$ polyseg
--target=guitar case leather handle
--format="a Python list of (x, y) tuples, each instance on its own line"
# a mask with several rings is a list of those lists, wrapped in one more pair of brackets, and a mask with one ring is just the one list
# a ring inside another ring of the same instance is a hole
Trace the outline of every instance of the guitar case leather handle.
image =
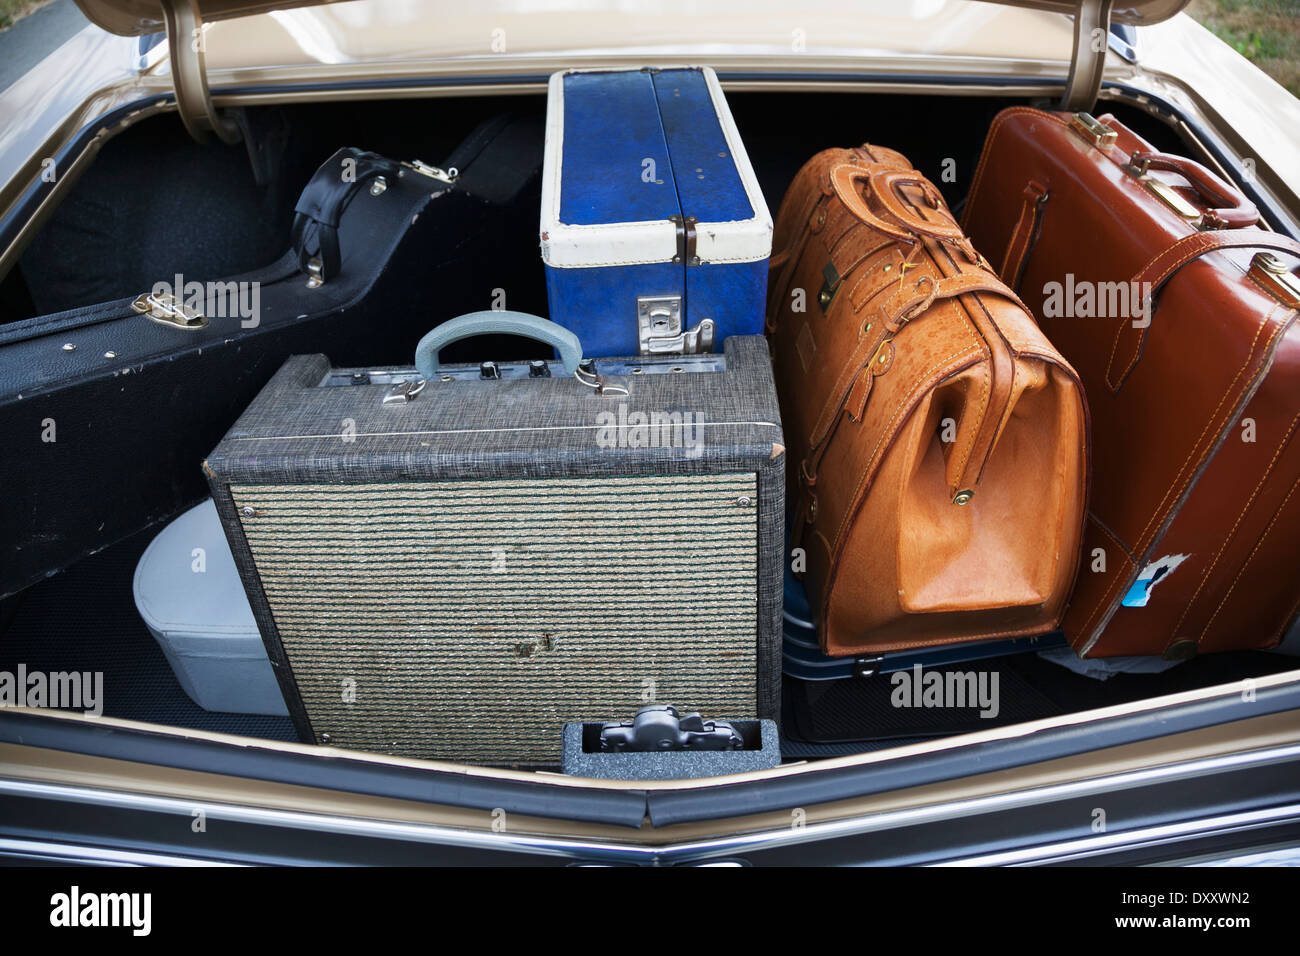
[(400, 172), (400, 163), (378, 154), (353, 147), (345, 147), (334, 154), (318, 169), (302, 192), (296, 206), (290, 241), (297, 254), (301, 268), (310, 275), (312, 260), (319, 260), (318, 276), (323, 282), (337, 275), (341, 267), (341, 252), (338, 235), (339, 221), (344, 211), (362, 188), (381, 175), (395, 178)]

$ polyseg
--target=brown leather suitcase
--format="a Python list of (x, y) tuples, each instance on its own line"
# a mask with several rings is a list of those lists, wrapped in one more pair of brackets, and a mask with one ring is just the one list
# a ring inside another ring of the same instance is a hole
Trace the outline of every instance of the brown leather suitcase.
[(1297, 547), (1300, 542), (1300, 331), (1295, 322), (1300, 283), (1291, 273), (1300, 244), (1256, 227), (1257, 211), (1236, 189), (1190, 159), (1162, 154), (1110, 116), (1068, 115), (1015, 107), (999, 114), (991, 128), (963, 215), (970, 237), (1038, 316), (1043, 330), (1080, 372), (1093, 416), (1094, 479), (1080, 577), (1062, 627), (1082, 656), (1157, 654), (1176, 660), (1200, 652), (1269, 647), (1279, 641), (1300, 600)]
[(768, 301), (768, 328), (790, 459), (792, 561), (804, 574), (824, 651), (835, 656), (1047, 632), (1057, 625), (1076, 571), (1087, 486), (1087, 412), (1076, 374), (1044, 338), (1017, 297), (995, 277), (961, 232), (937, 190), (897, 152), (874, 146), (823, 151), (805, 165), (788, 191), (776, 222)]

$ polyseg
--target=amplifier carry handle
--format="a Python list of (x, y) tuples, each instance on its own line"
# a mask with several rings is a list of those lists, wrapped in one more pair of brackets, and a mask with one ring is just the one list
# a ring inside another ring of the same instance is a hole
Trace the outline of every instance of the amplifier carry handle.
[(451, 343), (474, 336), (488, 334), (505, 334), (521, 336), (549, 344), (557, 350), (566, 373), (571, 375), (576, 372), (582, 360), (582, 344), (574, 333), (551, 321), (531, 314), (504, 310), (488, 310), (462, 315), (439, 325), (424, 336), (416, 346), (414, 365), (421, 376), (428, 380), (439, 373), (439, 351)]

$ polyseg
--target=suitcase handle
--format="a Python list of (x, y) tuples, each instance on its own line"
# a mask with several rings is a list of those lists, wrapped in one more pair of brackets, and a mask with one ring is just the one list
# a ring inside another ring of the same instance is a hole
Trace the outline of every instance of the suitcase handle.
[(414, 365), (422, 377), (429, 379), (439, 374), (439, 351), (451, 343), (474, 336), (488, 334), (504, 334), (521, 336), (552, 345), (557, 351), (566, 374), (573, 375), (582, 361), (582, 344), (574, 333), (551, 321), (531, 314), (506, 310), (496, 311), (488, 310), (462, 315), (441, 324), (425, 335), (416, 346)]
[(1135, 172), (1142, 174), (1151, 169), (1171, 171), (1183, 176), (1193, 188), (1211, 207), (1204, 210), (1204, 216), (1208, 219), (1207, 226), (1213, 228), (1242, 228), (1254, 225), (1259, 219), (1258, 209), (1242, 193), (1200, 164), (1187, 158), (1149, 150), (1136, 150), (1131, 154), (1129, 164)]

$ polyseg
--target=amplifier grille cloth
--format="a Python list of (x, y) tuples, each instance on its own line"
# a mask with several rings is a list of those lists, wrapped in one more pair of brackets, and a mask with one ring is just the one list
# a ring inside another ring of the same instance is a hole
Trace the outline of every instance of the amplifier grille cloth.
[(384, 753), (486, 762), (558, 762), (564, 721), (626, 718), (654, 699), (720, 717), (751, 717), (757, 709), (757, 487), (754, 473), (653, 477), (582, 477), (330, 485), (233, 486), (242, 523), (267, 600), (313, 729), (334, 745)]

